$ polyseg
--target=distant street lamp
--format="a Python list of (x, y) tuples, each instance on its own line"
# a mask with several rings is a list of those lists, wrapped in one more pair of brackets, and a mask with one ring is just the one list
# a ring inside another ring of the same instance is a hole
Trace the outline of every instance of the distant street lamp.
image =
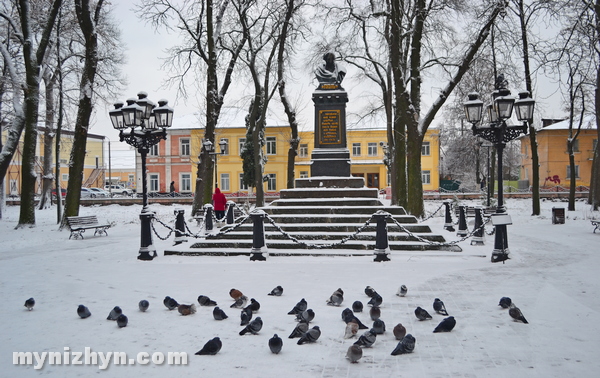
[(218, 174), (217, 167), (218, 155), (224, 155), (228, 144), (226, 139), (222, 138), (219, 143), (220, 152), (213, 152), (214, 146), (211, 141), (207, 139), (202, 142), (205, 149), (213, 159), (215, 166), (215, 188), (219, 187), (218, 186)]
[(141, 156), (142, 170), (143, 207), (140, 215), (141, 225), (141, 246), (139, 251), (138, 260), (151, 260), (157, 255), (152, 239), (151, 224), (154, 214), (148, 208), (146, 161), (146, 157), (150, 148), (166, 138), (166, 129), (171, 127), (173, 118), (173, 109), (167, 105), (168, 100), (159, 100), (158, 107), (147, 98), (147, 92), (138, 92), (138, 99), (132, 98), (127, 100), (127, 107), (121, 101), (114, 104), (115, 109), (108, 112), (114, 128), (119, 131), (120, 142), (124, 141), (137, 149)]
[(494, 145), (490, 144), (483, 143), (482, 142), (481, 147), (486, 148), (487, 158), (487, 162), (486, 185), (486, 189), (487, 193), (486, 206), (489, 207), (491, 206), (491, 195), (493, 187), (491, 178), (492, 176), (490, 160), (490, 148), (494, 147)]
[[(509, 252), (506, 226), (512, 223), (510, 216), (506, 212), (503, 201), (503, 151), (506, 143), (528, 132), (528, 125), (533, 119), (533, 114), (535, 101), (530, 96), (529, 92), (520, 92), (518, 100), (511, 96), (511, 92), (506, 87), (507, 83), (501, 74), (496, 80), (495, 90), (492, 95), (493, 103), (487, 106), (488, 116), (488, 121), (485, 125), (482, 121), (483, 109), (483, 103), (479, 98), (478, 93), (469, 93), (468, 101), (464, 103), (465, 114), (468, 122), (472, 123), (473, 134), (489, 141), (496, 147), (498, 160), (498, 203), (496, 213), (492, 215), (492, 223), (495, 228), (495, 242), (491, 262), (497, 262), (504, 261), (509, 258)], [(511, 117), (513, 107), (515, 108), (516, 116), (521, 123), (520, 125), (509, 125), (505, 122)]]

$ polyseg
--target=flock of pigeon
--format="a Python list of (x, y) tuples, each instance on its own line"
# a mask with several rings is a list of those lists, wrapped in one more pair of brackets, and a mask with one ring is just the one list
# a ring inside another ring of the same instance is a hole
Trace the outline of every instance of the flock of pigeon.
[[(363, 311), (364, 307), (361, 301), (355, 301), (352, 305), (352, 309), (346, 308), (341, 312), (342, 319), (346, 324), (344, 339), (357, 337), (357, 341), (348, 348), (346, 358), (356, 364), (362, 357), (364, 348), (371, 348), (379, 335), (385, 333), (386, 328), (381, 316), (381, 306), (383, 299), (371, 286), (367, 286), (364, 291), (370, 299), (366, 305), (370, 306), (369, 315), (374, 325), (370, 328), (362, 323), (355, 314)], [(239, 332), (240, 336), (247, 334), (257, 335), (263, 327), (263, 322), (260, 316), (253, 318), (260, 308), (260, 303), (253, 298), (248, 299), (241, 291), (234, 288), (228, 293), (234, 301), (230, 308), (241, 310), (239, 325), (245, 327)], [(289, 336), (290, 339), (298, 338), (297, 344), (315, 343), (321, 335), (319, 326), (310, 327), (310, 322), (315, 318), (315, 312), (309, 308), (306, 300), (302, 298), (287, 314), (295, 316), (298, 323)], [(400, 322), (393, 329), (393, 334), (398, 343), (390, 355), (406, 354), (414, 351), (416, 340)], [(433, 309), (437, 314), (447, 316), (434, 328), (433, 332), (451, 332), (456, 324), (455, 318), (448, 313), (442, 300), (434, 298)], [(177, 310), (183, 316), (191, 315), (197, 312), (195, 304), (180, 304), (174, 299), (168, 296), (162, 302), (168, 310)], [(521, 311), (508, 297), (502, 297), (498, 305), (509, 310), (509, 315), (516, 321), (528, 323)], [(215, 301), (201, 294), (197, 299), (200, 306), (214, 306), (213, 317), (217, 322), (229, 318)], [(213, 337), (195, 355), (215, 355), (221, 350), (222, 343), (219, 337)], [(106, 320), (115, 320), (119, 328), (127, 327), (128, 319), (119, 306), (115, 306), (110, 312)], [(275, 333), (267, 342), (272, 353), (277, 354), (282, 350), (283, 340)], [(339, 307), (343, 301), (344, 292), (340, 287), (326, 301), (327, 305)], [(417, 307), (414, 312), (419, 321), (431, 320), (432, 316), (423, 307)], [(77, 314), (83, 319), (91, 316), (90, 310), (85, 305), (78, 305)], [(274, 296), (281, 296), (283, 292), (282, 286), (277, 286), (267, 295)], [(144, 313), (149, 307), (148, 300), (140, 300), (138, 309)], [(30, 312), (35, 305), (35, 298), (28, 298), (24, 305)], [(402, 284), (396, 295), (403, 297), (407, 294), (407, 287)], [(358, 330), (368, 330), (358, 337)]]

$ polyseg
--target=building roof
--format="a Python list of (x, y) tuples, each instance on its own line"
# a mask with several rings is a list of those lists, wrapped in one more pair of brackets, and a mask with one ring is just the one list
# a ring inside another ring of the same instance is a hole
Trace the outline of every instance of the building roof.
[[(583, 124), (582, 122), (581, 130), (594, 130), (597, 128), (595, 115), (586, 115), (583, 119)], [(541, 129), (538, 131), (549, 130), (569, 130), (569, 119), (566, 120), (562, 121), (552, 124)], [(573, 123), (573, 128), (576, 129), (579, 124), (579, 118), (576, 118)]]

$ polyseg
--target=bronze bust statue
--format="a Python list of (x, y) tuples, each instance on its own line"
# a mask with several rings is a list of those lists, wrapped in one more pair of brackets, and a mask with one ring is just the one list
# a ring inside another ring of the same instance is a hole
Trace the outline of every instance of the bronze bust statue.
[(324, 54), (323, 59), (326, 62), (316, 68), (315, 73), (316, 77), (319, 82), (319, 89), (336, 89), (341, 88), (339, 85), (342, 81), (346, 74), (346, 70), (340, 65), (335, 62), (335, 57), (333, 53), (329, 52), (329, 53)]

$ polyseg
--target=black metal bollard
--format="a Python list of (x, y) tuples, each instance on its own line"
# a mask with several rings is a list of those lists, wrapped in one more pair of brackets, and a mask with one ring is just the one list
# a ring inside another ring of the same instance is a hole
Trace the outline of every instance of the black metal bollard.
[(210, 232), (213, 228), (213, 208), (212, 204), (206, 204), (204, 205), (205, 213), (205, 230)]
[(379, 211), (373, 215), (373, 216), (377, 222), (376, 231), (376, 239), (374, 252), (375, 254), (374, 262), (390, 261), (389, 254), (390, 249), (389, 248), (387, 229), (387, 219), (391, 214), (383, 211)]
[(233, 201), (228, 201), (227, 203), (226, 222), (229, 225), (234, 223), (234, 214), (235, 204), (237, 204)]
[(454, 232), (455, 230), (453, 226), (451, 211), (451, 205), (450, 201), (444, 201), (445, 211), (445, 220), (444, 229), (451, 232)]
[(177, 245), (187, 241), (187, 240), (184, 235), (185, 235), (185, 228), (184, 209), (176, 209), (175, 208), (174, 213), (176, 215), (175, 228), (175, 232), (174, 245)]
[(459, 217), (457, 235), (462, 237), (467, 235), (468, 233), (465, 210), (466, 212), (466, 207), (461, 205), (460, 207), (459, 205)]
[(253, 223), (253, 246), (251, 250), (250, 261), (265, 261), (268, 254), (267, 249), (265, 242), (264, 225), (264, 219), (266, 215), (265, 211), (260, 210), (256, 210), (250, 213)]
[(475, 207), (475, 218), (474, 231), (473, 237), (471, 240), (471, 245), (475, 244), (476, 245), (485, 245), (484, 235), (484, 231), (482, 213), (482, 207)]

